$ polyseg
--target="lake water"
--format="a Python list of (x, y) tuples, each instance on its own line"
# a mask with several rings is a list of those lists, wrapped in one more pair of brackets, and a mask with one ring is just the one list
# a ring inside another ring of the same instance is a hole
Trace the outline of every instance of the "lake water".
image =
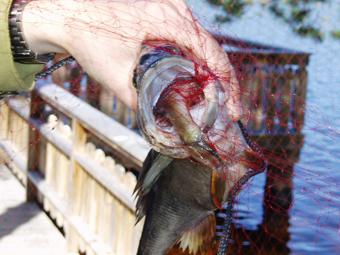
[[(311, 53), (308, 69), (308, 85), (305, 118), (305, 124), (303, 129), (304, 141), (299, 160), (293, 167), (292, 192), (292, 206), (284, 213), (268, 213), (263, 205), (265, 178), (264, 174), (255, 177), (242, 193), (236, 208), (234, 224), (244, 235), (248, 235), (248, 239), (243, 236), (243, 240), (251, 240), (242, 242), (243, 248), (238, 248), (238, 254), (340, 254), (340, 40), (337, 41), (331, 38), (326, 38), (324, 42), (319, 43), (309, 39), (301, 38), (294, 34), (287, 25), (256, 5), (248, 10), (242, 18), (230, 23), (217, 25), (213, 22), (215, 13), (221, 12), (219, 8), (212, 7), (203, 0), (190, 0), (189, 2), (202, 23), (216, 31), (241, 38), (303, 51)], [(336, 0), (315, 11), (315, 15), (321, 18), (323, 29), (328, 30), (333, 27), (340, 27), (340, 1)], [(278, 240), (277, 236), (282, 238)]]

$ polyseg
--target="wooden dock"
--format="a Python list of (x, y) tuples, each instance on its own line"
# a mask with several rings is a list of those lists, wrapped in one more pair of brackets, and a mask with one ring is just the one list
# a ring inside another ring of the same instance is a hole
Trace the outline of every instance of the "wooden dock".
[(5, 165), (0, 165), (0, 253), (4, 255), (20, 255), (24, 254), (29, 255), (61, 255), (66, 254), (66, 242), (64, 238), (45, 213), (33, 202), (26, 202), (26, 196), (25, 189), (8, 169)]

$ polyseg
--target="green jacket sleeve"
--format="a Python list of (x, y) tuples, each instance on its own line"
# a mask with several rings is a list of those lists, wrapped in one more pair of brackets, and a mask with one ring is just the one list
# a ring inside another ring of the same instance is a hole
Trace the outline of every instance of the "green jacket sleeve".
[(36, 73), (43, 68), (43, 65), (38, 65), (34, 64), (30, 65), (26, 64), (20, 64), (13, 61), (11, 50), (10, 41), (9, 31), (8, 26), (9, 16), (9, 12), (12, 0), (0, 0), (0, 65), (0, 91), (21, 91), (30, 89), (33, 85), (34, 75)]

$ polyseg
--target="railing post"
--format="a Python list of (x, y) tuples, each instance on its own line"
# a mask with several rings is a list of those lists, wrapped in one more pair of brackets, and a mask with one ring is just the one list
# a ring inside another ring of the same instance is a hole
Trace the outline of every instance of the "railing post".
[[(28, 176), (30, 172), (34, 172), (38, 171), (40, 159), (39, 160), (40, 152), (40, 132), (33, 127), (30, 127), (29, 132), (29, 138), (27, 162), (27, 176)], [(30, 118), (39, 119), (41, 118), (42, 109), (40, 108), (43, 106), (41, 98), (38, 95), (36, 91), (32, 91), (31, 96), (30, 114)], [(27, 201), (31, 201), (38, 200), (38, 193), (37, 189), (33, 183), (27, 178), (26, 193), (26, 197)]]
[(6, 139), (8, 135), (8, 125), (9, 113), (9, 109), (5, 101), (1, 102), (0, 103), (0, 139)]
[[(77, 120), (73, 118), (72, 121), (72, 130), (73, 138), (72, 145), (73, 145), (71, 154), (70, 159), (70, 177), (68, 184), (68, 189), (71, 195), (72, 199), (71, 198), (72, 203), (69, 209), (72, 216), (77, 216), (80, 211), (81, 204), (81, 200), (82, 192), (84, 189), (85, 182), (84, 178), (85, 178), (84, 174), (78, 165), (74, 157), (74, 154), (84, 149), (87, 137), (86, 131)], [(85, 248), (79, 247), (79, 240), (78, 235), (73, 228), (67, 228), (66, 233), (67, 246), (68, 252), (78, 252), (80, 248), (82, 250)]]

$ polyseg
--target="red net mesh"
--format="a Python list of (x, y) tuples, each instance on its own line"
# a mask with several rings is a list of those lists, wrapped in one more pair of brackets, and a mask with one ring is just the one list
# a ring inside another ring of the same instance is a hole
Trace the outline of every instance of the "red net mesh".
[[(321, 162), (298, 164), (304, 144), (304, 128), (306, 105), (308, 54), (287, 51), (280, 49), (246, 42), (228, 37), (216, 36), (217, 40), (226, 48), (230, 60), (236, 72), (237, 78), (240, 84), (240, 95), (245, 114), (243, 120), (252, 139), (262, 147), (269, 164), (267, 171), (256, 177), (246, 185), (235, 203), (232, 230), (232, 239), (227, 254), (335, 254), (340, 251), (339, 238), (339, 207), (338, 178), (315, 170), (313, 164), (328, 165), (331, 171), (335, 171), (333, 163), (322, 162), (328, 155), (320, 158)], [(51, 78), (54, 82), (131, 129), (138, 131), (135, 115), (133, 111), (120, 102), (118, 98), (87, 75), (76, 63), (75, 63), (55, 72)], [(334, 138), (339, 138), (339, 132), (331, 127), (334, 132), (330, 141), (335, 152), (339, 153), (338, 147), (334, 146)], [(304, 157), (312, 157), (324, 149), (329, 150), (321, 147), (316, 151), (305, 153)], [(309, 143), (313, 144), (313, 132), (319, 130), (308, 130), (310, 137)], [(188, 254), (174, 248), (170, 254)], [(216, 246), (207, 254), (216, 254)], [(21, 132), (20, 128), (16, 128), (16, 132)]]
[[(288, 244), (290, 240), (289, 224), (290, 212), (293, 202), (293, 189), (294, 165), (298, 161), (303, 142), (303, 136), (302, 129), (304, 121), (305, 104), (308, 55), (304, 54), (291, 54), (283, 52), (276, 52), (272, 49), (246, 43), (226, 37), (217, 37), (219, 41), (233, 50), (228, 52), (229, 57), (235, 69), (240, 82), (242, 103), (246, 112), (244, 122), (253, 139), (264, 149), (266, 156), (270, 163), (268, 170), (245, 187), (241, 195), (240, 204), (236, 203), (232, 231), (232, 241), (227, 254), (289, 254), (290, 250)], [(76, 64), (55, 72), (54, 81), (71, 92), (125, 125), (133, 129), (137, 129), (134, 113), (120, 102), (119, 100), (82, 72)], [(259, 221), (260, 212), (253, 213), (253, 210), (263, 211), (261, 220)], [(183, 254), (178, 250), (174, 249), (171, 254)], [(213, 255), (216, 251), (216, 246), (211, 252)], [(244, 219), (252, 224), (243, 223)], [(258, 224), (251, 222), (259, 220)]]
[[(308, 172), (308, 168), (295, 169), (305, 140), (302, 130), (304, 124), (306, 101), (308, 54), (295, 54), (250, 44), (227, 37), (217, 37), (220, 43), (226, 46), (229, 57), (236, 71), (241, 89), (241, 100), (246, 114), (243, 121), (252, 137), (263, 149), (270, 164), (266, 172), (255, 178), (245, 186), (235, 206), (232, 230), (232, 241), (228, 250), (228, 254), (289, 254), (293, 251), (305, 253), (306, 249), (325, 243), (331, 246), (330, 250), (339, 248), (339, 242), (333, 239), (326, 241), (324, 237), (318, 235), (336, 235), (337, 227), (330, 225), (333, 220), (339, 214), (337, 201), (330, 197), (326, 198), (321, 197), (313, 198), (313, 194), (318, 192), (308, 182), (313, 179), (321, 177), (316, 172)], [(83, 72), (76, 63), (55, 72), (53, 76), (53, 81), (131, 129), (138, 130), (134, 112), (119, 101), (120, 100)], [(303, 236), (292, 239), (290, 218), (295, 215), (302, 221), (305, 210), (316, 210), (314, 214), (307, 214), (314, 219), (300, 222), (294, 219), (294, 235)], [(299, 204), (305, 199), (314, 199), (312, 208), (299, 206), (294, 210), (294, 198), (299, 197)], [(329, 209), (327, 215), (317, 212), (319, 199)], [(185, 254), (181, 251), (174, 248), (170, 254)], [(299, 189), (294, 191), (294, 178), (299, 184)], [(314, 224), (313, 231), (309, 230), (309, 224)], [(209, 253), (215, 254), (217, 245)], [(302, 243), (295, 239), (303, 239)], [(306, 248), (297, 247), (301, 244)]]

